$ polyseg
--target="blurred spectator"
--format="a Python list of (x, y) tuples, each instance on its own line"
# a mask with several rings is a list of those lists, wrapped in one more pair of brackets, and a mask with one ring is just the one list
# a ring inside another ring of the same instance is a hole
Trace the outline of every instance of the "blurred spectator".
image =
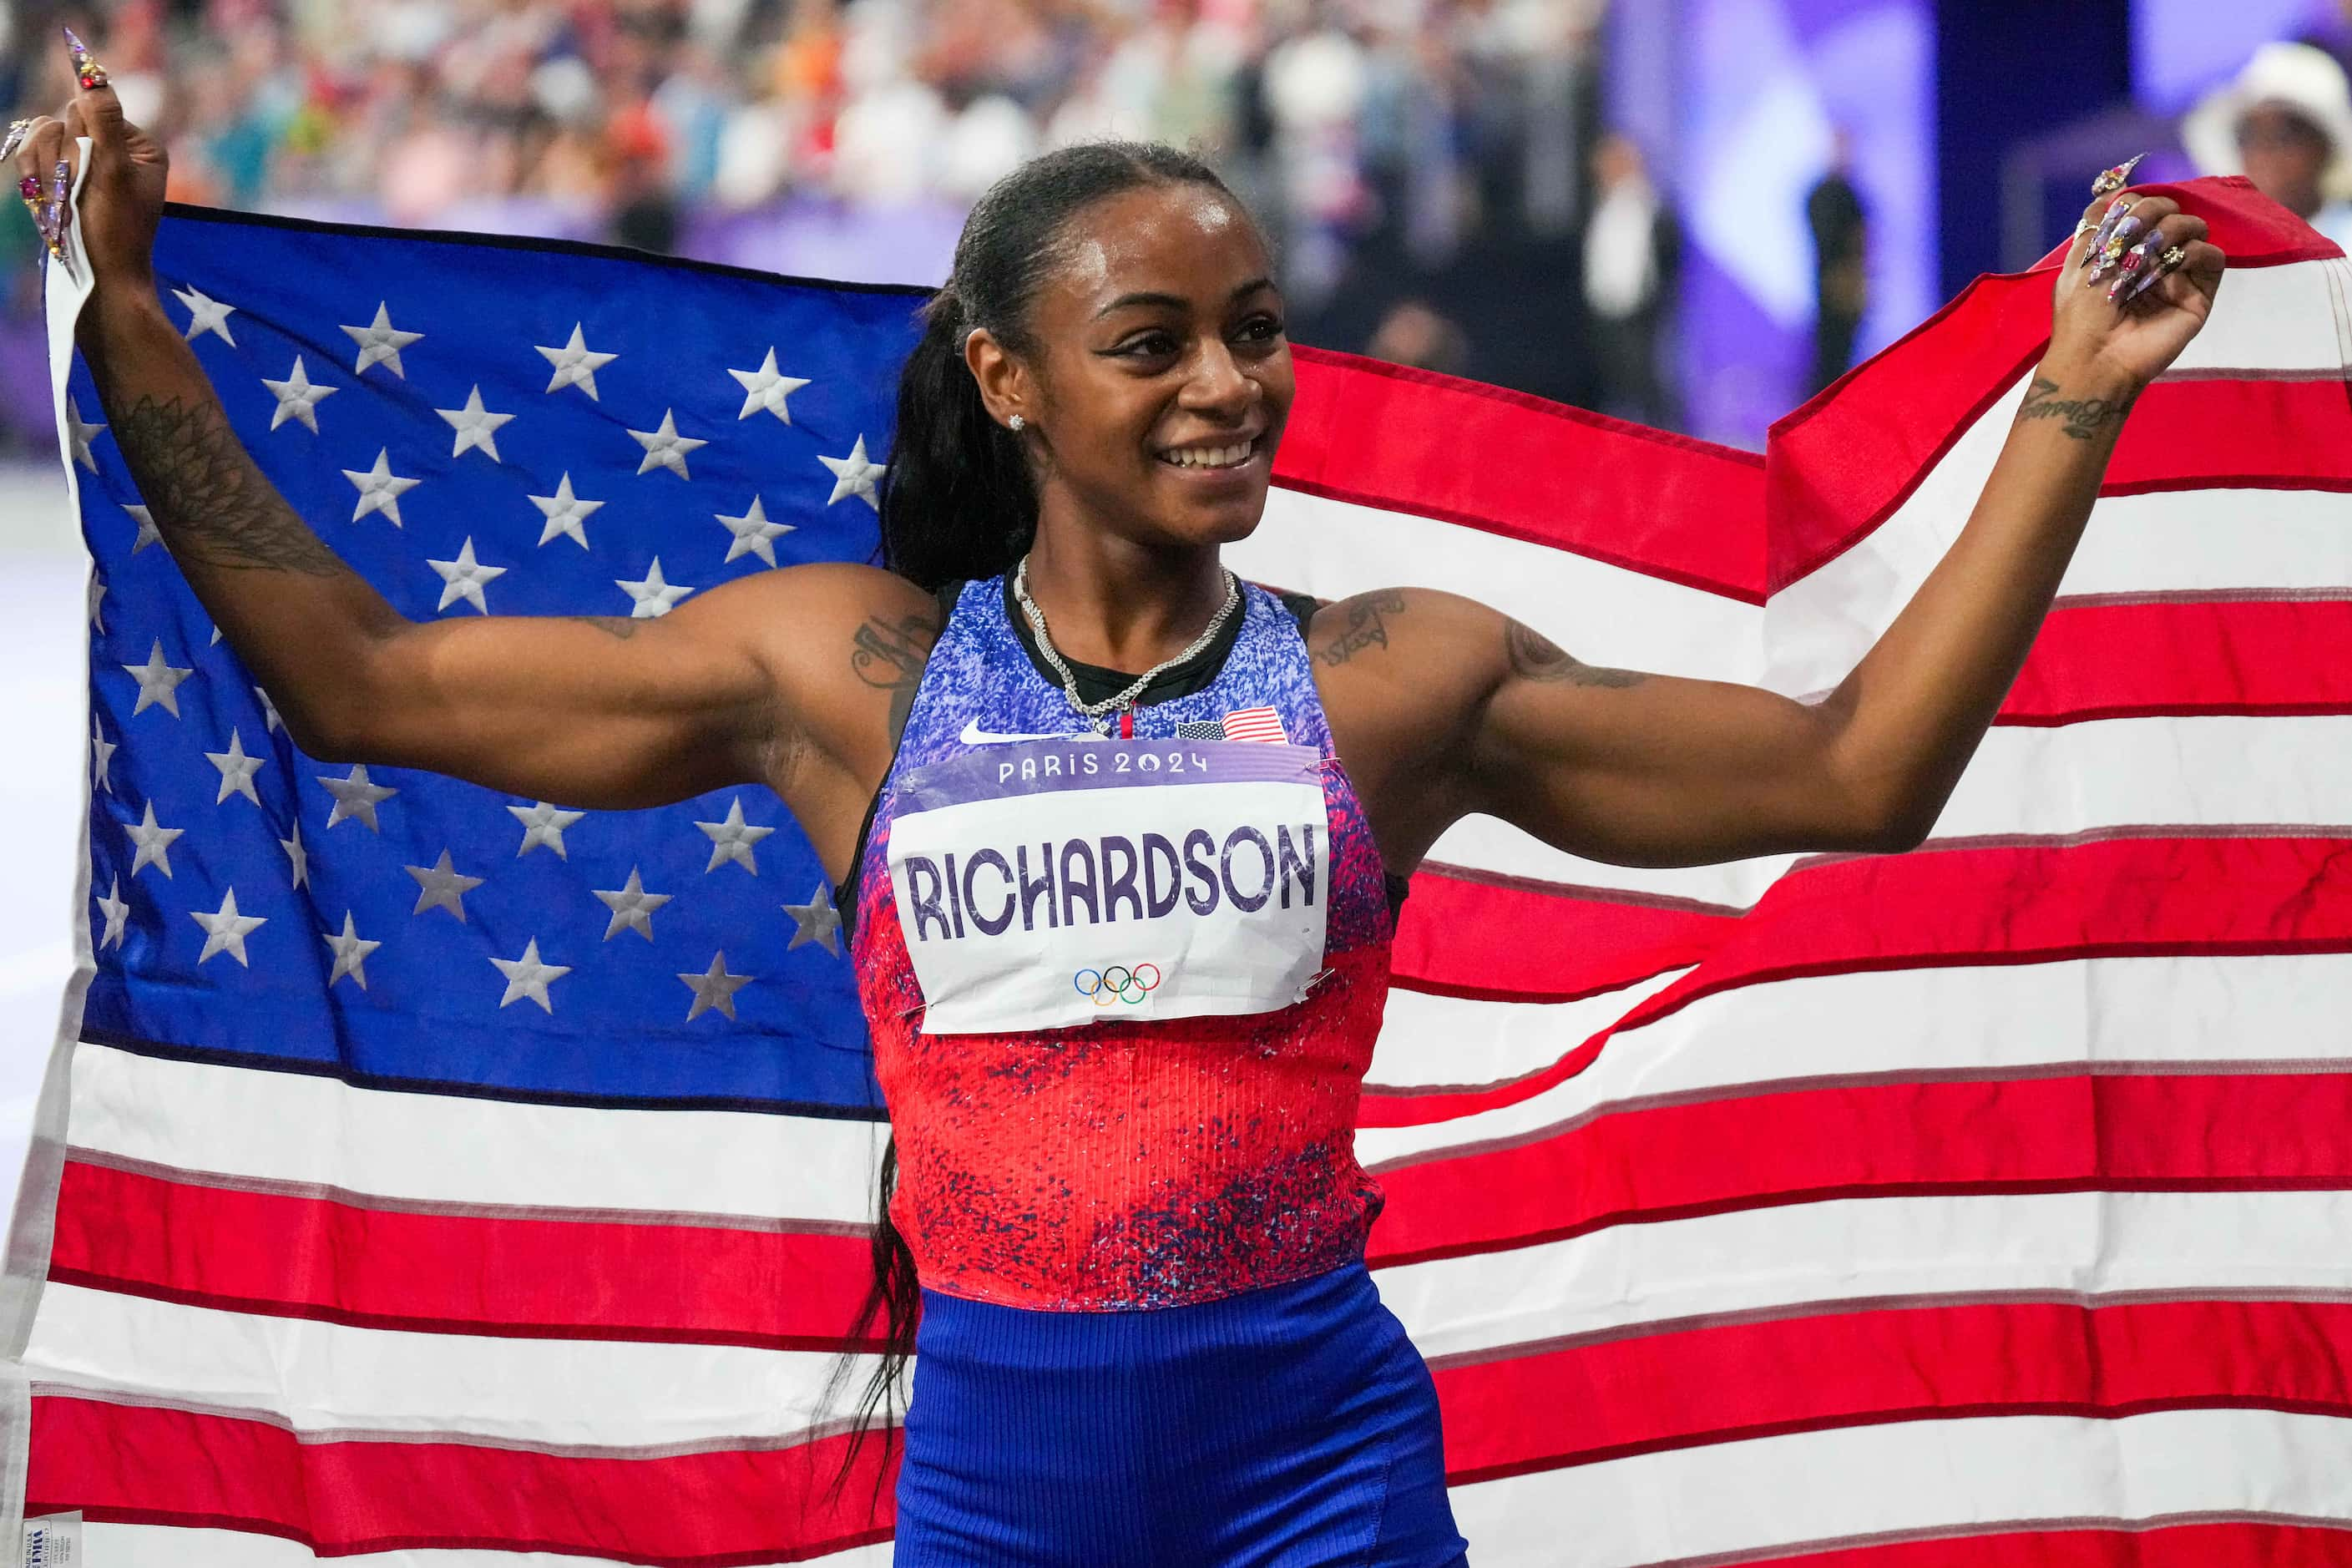
[(1676, 298), (1681, 245), (1680, 224), (1649, 180), (1641, 152), (1630, 138), (1612, 133), (1594, 152), (1594, 205), (1582, 238), (1582, 293), (1588, 310), (1601, 408), (1658, 426), (1671, 426), (1678, 417), (1677, 403), (1665, 380), (1660, 353)]
[(1364, 351), (1369, 356), (1399, 364), (1459, 376), (1469, 374), (1469, 354), (1466, 336), (1457, 323), (1435, 311), (1423, 300), (1410, 300), (1398, 302), (1383, 319)]
[[(1611, 396), (1656, 423), (1674, 416), (1655, 361), (1675, 285), (1675, 226), (1627, 143), (1609, 155), (1606, 205), (1591, 206), (1602, 0), (69, 0), (134, 115), (170, 146), (176, 199), (395, 225), (601, 236), (655, 251), (718, 246), (729, 259), (790, 269), (855, 265), (862, 236), (952, 234), (954, 209), (1035, 151), (1108, 135), (1162, 140), (1196, 150), (1217, 166), (1270, 230), (1298, 336), (1457, 369), (1475, 341), (1483, 374), (1549, 397)], [(62, 56), (28, 41), (51, 37), (58, 0), (0, 0), (0, 19), (26, 47), (0, 57), (0, 86), (18, 113), (52, 109), (70, 89)], [(782, 258), (793, 235), (818, 248)]]
[(1865, 209), (1850, 177), (1852, 150), (1850, 134), (1841, 128), (1834, 134), (1830, 167), (1806, 197), (1806, 215), (1815, 247), (1817, 311), (1813, 334), (1814, 354), (1807, 392), (1816, 394), (1851, 366), (1855, 340), (1867, 303)]
[(2344, 68), (2324, 50), (2301, 43), (2273, 43), (2257, 49), (2236, 79), (2199, 104), (2181, 122), (2182, 141), (2201, 171), (2210, 174), (2244, 174), (2263, 192), (2346, 247), (2352, 248), (2352, 94)]

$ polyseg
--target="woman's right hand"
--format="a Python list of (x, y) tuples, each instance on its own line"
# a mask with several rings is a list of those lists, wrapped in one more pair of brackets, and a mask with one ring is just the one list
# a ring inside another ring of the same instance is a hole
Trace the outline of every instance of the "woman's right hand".
[(75, 231), (79, 254), (92, 269), (100, 303), (118, 297), (151, 305), (155, 298), (151, 250), (165, 197), (168, 159), (163, 147), (144, 130), (127, 121), (112, 86), (81, 88), (58, 116), (37, 119), (17, 155), (17, 174), (36, 179), (46, 194), (58, 162), (68, 164), (68, 184), (80, 156), (75, 142), (83, 134), (91, 137), (91, 165), (81, 193)]

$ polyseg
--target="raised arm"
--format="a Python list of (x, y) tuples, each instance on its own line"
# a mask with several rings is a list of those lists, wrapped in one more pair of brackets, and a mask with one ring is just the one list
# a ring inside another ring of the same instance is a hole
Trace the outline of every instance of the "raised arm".
[(869, 567), (794, 567), (739, 580), (694, 597), (664, 617), (488, 617), (411, 623), (320, 541), (272, 487), (240, 445), (196, 358), (161, 309), (149, 260), (165, 173), (161, 148), (121, 117), (110, 88), (84, 89), (61, 120), (37, 121), (19, 162), (27, 170), (69, 157), (76, 134), (94, 139), (80, 231), (97, 286), (78, 323), (78, 336), (124, 460), (171, 554), (226, 640), (269, 692), (297, 744), (318, 757), (427, 768), (516, 794), (590, 807), (650, 806), (740, 781), (769, 784), (785, 794), (832, 863), (845, 855), (865, 797), (887, 763), (892, 730), (936, 629), (930, 599), (904, 581)]
[[(2224, 266), (2202, 223), (2162, 198), (2139, 198), (2132, 216), (2187, 259), (2134, 302), (2121, 307), (2082, 281), (2080, 237), (2059, 275), (2053, 340), (1966, 528), (1876, 644), (1827, 699), (1811, 706), (1748, 686), (1590, 667), (1498, 613), (1453, 595), (1400, 590), (1343, 602), (1320, 612), (1312, 633), (1332, 724), (1353, 770), (1365, 774), (1373, 826), (1393, 869), (1409, 868), (1450, 823), (1474, 811), (1497, 816), (1573, 854), (1622, 864), (1687, 866), (1794, 850), (1898, 850), (1916, 845), (1931, 828), (2022, 665), (2078, 542), (2124, 418), (2142, 386), (2170, 363), (2203, 323)], [(1361, 636), (1367, 616), (1384, 622), (1381, 638)]]

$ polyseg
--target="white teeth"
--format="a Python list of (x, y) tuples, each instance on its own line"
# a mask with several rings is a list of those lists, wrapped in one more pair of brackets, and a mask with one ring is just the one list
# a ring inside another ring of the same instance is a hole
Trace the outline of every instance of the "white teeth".
[(1254, 441), (1217, 448), (1186, 448), (1171, 450), (1162, 454), (1162, 458), (1175, 466), (1199, 468), (1217, 468), (1236, 466), (1246, 459), (1253, 450)]

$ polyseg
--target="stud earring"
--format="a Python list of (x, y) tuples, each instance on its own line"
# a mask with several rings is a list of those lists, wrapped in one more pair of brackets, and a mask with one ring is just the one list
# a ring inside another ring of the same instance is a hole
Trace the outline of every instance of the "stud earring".
[(1025, 428), (1026, 421), (1023, 416), (1017, 413), (1011, 416), (1008, 422), (1010, 429), (1016, 434), (1020, 433)]

